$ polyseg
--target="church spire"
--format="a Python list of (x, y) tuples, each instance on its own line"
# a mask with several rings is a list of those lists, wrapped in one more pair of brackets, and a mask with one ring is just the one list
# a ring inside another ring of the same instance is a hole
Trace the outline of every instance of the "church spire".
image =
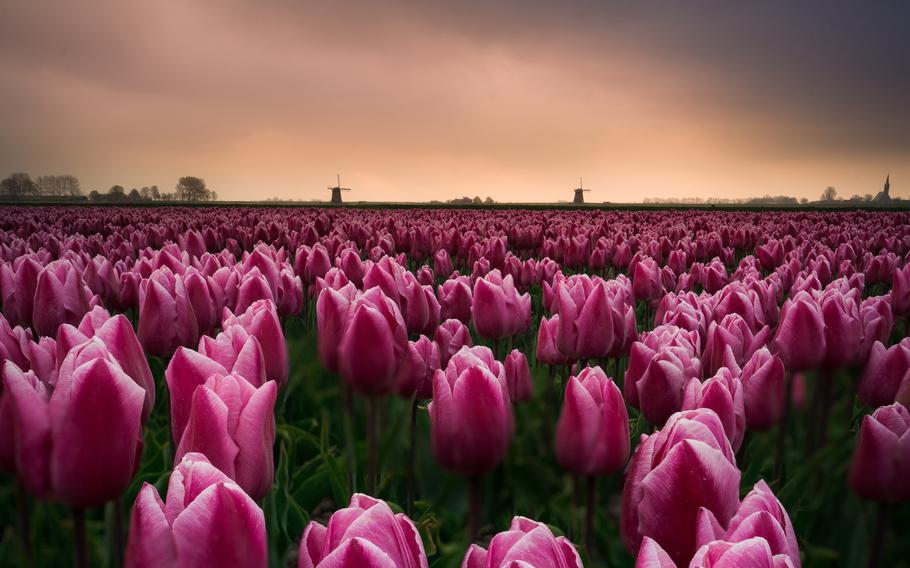
[(889, 195), (890, 185), (890, 173), (889, 173), (886, 178), (885, 185), (884, 183), (883, 191), (885, 195)]

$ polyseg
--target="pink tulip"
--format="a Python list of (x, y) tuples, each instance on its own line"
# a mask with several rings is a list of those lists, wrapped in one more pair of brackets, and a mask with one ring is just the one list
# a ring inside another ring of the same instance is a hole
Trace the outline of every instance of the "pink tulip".
[(891, 304), (895, 314), (899, 316), (910, 316), (910, 262), (899, 269), (895, 268), (892, 273), (892, 282), (890, 294), (891, 300)]
[(478, 334), (486, 339), (502, 339), (527, 330), (530, 325), (530, 294), (520, 295), (514, 285), (512, 277), (508, 275), (502, 278), (498, 270), (493, 270), (483, 278), (479, 278), (474, 284), (472, 310), (472, 319)]
[(241, 313), (245, 311), (254, 303), (261, 300), (268, 300), (274, 304), (277, 300), (271, 284), (258, 268), (253, 268), (244, 274), (240, 279), (237, 291), (237, 297), (234, 305), (234, 309), (237, 313)]
[(259, 342), (255, 337), (248, 334), (244, 328), (238, 325), (229, 327), (215, 338), (208, 336), (203, 336), (200, 341), (198, 352), (219, 363), (229, 372), (244, 377), (253, 387), (259, 387), (267, 381), (264, 358)]
[(436, 371), (433, 387), (433, 399), (428, 408), (430, 413), (433, 450), (440, 463), (447, 469), (465, 475), (480, 475), (492, 469), (505, 457), (513, 432), (513, 417), (503, 366), (495, 360), (491, 351), (485, 347), (463, 348), (450, 359), (445, 370)]
[(338, 346), (340, 374), (358, 393), (371, 396), (386, 394), (393, 388), (400, 364), (404, 357), (408, 347), (407, 330), (397, 305), (378, 288), (372, 288), (358, 295), (350, 304), (347, 321)]
[(308, 284), (314, 284), (317, 278), (324, 277), (326, 273), (331, 267), (331, 259), (325, 246), (320, 243), (316, 243), (306, 256), (305, 260), (295, 266), (295, 270), (302, 280)]
[(706, 544), (698, 550), (690, 565), (699, 568), (738, 568), (747, 566), (758, 568), (794, 568), (788, 557), (782, 554), (774, 555), (771, 550), (767, 541), (759, 537), (748, 539), (734, 543), (719, 540)]
[(707, 408), (713, 410), (720, 419), (734, 452), (738, 451), (742, 443), (745, 433), (746, 421), (742, 382), (735, 372), (723, 366), (714, 376), (703, 382), (696, 378), (690, 379), (685, 389), (682, 405), (682, 410), (693, 410), (699, 408)]
[(281, 388), (286, 384), (289, 376), (288, 349), (279, 317), (274, 304), (266, 300), (260, 300), (253, 303), (243, 312), (233, 313), (226, 309), (222, 316), (222, 328), (227, 329), (232, 326), (237, 325), (245, 329), (249, 335), (255, 337), (261, 347), (265, 364), (265, 379), (275, 381)]
[(677, 566), (666, 552), (652, 539), (648, 537), (644, 537), (641, 544), (636, 561), (635, 568), (677, 568)]
[(20, 256), (11, 263), (0, 263), (0, 292), (4, 314), (9, 320), (12, 325), (31, 326), (33, 319), (33, 307), (38, 278), (44, 268), (38, 260), (31, 256)]
[(344, 568), (348, 567), (377, 568), (427, 568), (428, 563), (420, 534), (413, 522), (403, 513), (395, 514), (385, 502), (362, 494), (354, 494), (348, 507), (335, 512), (326, 526), (312, 520), (304, 531), (300, 544), (298, 568)]
[(184, 287), (188, 302), (196, 318), (198, 329), (201, 334), (211, 333), (219, 322), (220, 306), (216, 304), (215, 297), (216, 293), (211, 289), (218, 284), (210, 285), (209, 278), (194, 269), (187, 269), (183, 279)]
[(862, 328), (862, 340), (859, 347), (856, 351), (855, 361), (859, 364), (867, 364), (873, 344), (877, 341), (888, 342), (894, 326), (894, 318), (888, 297), (867, 297), (860, 305), (860, 317)]
[(820, 306), (808, 292), (800, 292), (784, 304), (776, 334), (771, 344), (772, 352), (779, 354), (787, 370), (793, 372), (809, 370), (817, 367), (821, 362), (826, 352), (825, 325)]
[(51, 444), (51, 430), (48, 406), (50, 392), (46, 384), (39, 380), (32, 371), (23, 371), (11, 361), (7, 360), (2, 366), (2, 382), (3, 390), (0, 396), (0, 425), (4, 426), (0, 434), (0, 448), (3, 468), (15, 474), (20, 484), (29, 492), (39, 497), (50, 497), (52, 493), (49, 474), (49, 460), (48, 449)]
[(890, 502), (910, 501), (910, 486), (906, 482), (910, 473), (910, 414), (905, 406), (899, 403), (877, 409), (871, 416), (867, 415), (863, 419), (855, 448), (849, 478), (850, 486), (859, 497), (866, 500)]
[(453, 267), (451, 259), (447, 251), (442, 248), (434, 253), (434, 265), (433, 270), (436, 275), (442, 278), (447, 278), (453, 273)]
[(513, 349), (504, 362), (506, 380), (511, 399), (513, 403), (521, 402), (529, 400), (534, 396), (534, 386), (527, 359), (523, 353), (517, 349)]
[(690, 380), (701, 376), (700, 362), (684, 347), (661, 347), (647, 364), (641, 377), (634, 385), (637, 390), (637, 396), (643, 416), (652, 424), (663, 425), (671, 415), (682, 408), (684, 391)]
[(753, 334), (746, 321), (736, 313), (725, 316), (719, 323), (712, 322), (708, 330), (707, 342), (701, 358), (706, 373), (711, 374), (715, 373), (722, 367), (740, 367), (751, 358), (752, 354), (767, 343), (769, 330), (767, 326), (763, 327), (758, 333)]
[(357, 296), (357, 291), (352, 283), (337, 290), (330, 288), (324, 288), (319, 294), (316, 306), (317, 330), (317, 337), (320, 359), (324, 367), (336, 374), (339, 370), (339, 345), (348, 322), (351, 301)]
[(628, 416), (621, 392), (612, 380), (598, 367), (586, 367), (576, 376), (570, 377), (566, 387), (565, 397), (556, 432), (556, 453), (562, 467), (571, 473), (582, 476), (592, 476), (607, 475), (618, 471), (628, 460), (630, 449)]
[(94, 337), (98, 338), (121, 368), (137, 385), (144, 389), (145, 395), (142, 416), (143, 424), (150, 417), (155, 401), (157, 388), (147, 360), (137, 337), (129, 320), (121, 314), (111, 317), (109, 313), (99, 306), (95, 306), (82, 320), (77, 328), (64, 324), (59, 331), (60, 339), (57, 343), (57, 357), (62, 363), (70, 350)]
[(550, 319), (542, 318), (538, 330), (536, 349), (536, 357), (539, 362), (549, 365), (559, 365), (568, 363), (568, 359), (559, 349), (556, 341), (560, 324), (559, 322), (560, 318), (558, 314), (554, 314)]
[(800, 566), (800, 555), (796, 536), (788, 513), (764, 481), (760, 480), (740, 504), (736, 513), (725, 530), (721, 526), (710, 510), (702, 509), (699, 514), (696, 540), (699, 548), (713, 541), (725, 541), (729, 543), (739, 543), (757, 537), (763, 539), (768, 545), (771, 555), (784, 555), (788, 560), (790, 566), (796, 568)]
[(412, 333), (433, 333), (439, 322), (441, 308), (431, 286), (422, 286), (411, 273), (406, 273), (405, 284), (400, 294), (400, 302), (402, 314), (408, 331)]
[(268, 381), (257, 389), (242, 377), (232, 375), (213, 375), (197, 388), (193, 394), (186, 425), (179, 440), (175, 458), (176, 465), (186, 453), (197, 452), (205, 454), (213, 465), (239, 484), (249, 495), (258, 500), (264, 497), (271, 487), (274, 474), (273, 451), (275, 432), (274, 406), (277, 394), (277, 384), (273, 381)]
[(524, 517), (515, 516), (509, 530), (494, 535), (487, 550), (475, 544), (468, 549), (462, 562), (462, 568), (506, 568), (519, 567), (548, 568), (582, 568), (583, 564), (573, 544), (564, 537), (555, 537), (547, 525)]
[(632, 270), (633, 293), (636, 299), (646, 301), (651, 301), (659, 299), (663, 293), (663, 287), (660, 275), (660, 269), (656, 262), (650, 257), (645, 257), (638, 261)]
[(425, 336), (421, 335), (417, 341), (409, 341), (408, 350), (399, 369), (399, 373), (396, 383), (396, 390), (400, 396), (407, 397), (415, 396), (419, 399), (425, 400), (432, 397), (433, 380), (436, 370), (440, 369), (440, 358), (439, 347), (436, 343)]
[(54, 497), (73, 506), (84, 507), (96, 506), (117, 497), (127, 488), (135, 470), (136, 460), (141, 456), (142, 440), (141, 420), (146, 391), (122, 369), (97, 336), (70, 351), (61, 364), (55, 388), (48, 405), (52, 444), (50, 451), (50, 476)]
[(456, 319), (450, 319), (443, 322), (436, 330), (434, 337), (435, 342), (439, 348), (441, 369), (445, 367), (452, 356), (466, 346), (473, 347), (473, 341), (468, 327), (463, 323)]
[(559, 316), (559, 324), (557, 336), (557, 344), (561, 352), (572, 360), (600, 359), (606, 357), (613, 347), (613, 311), (608, 299), (605, 284), (600, 280), (586, 291), (584, 286), (578, 285), (570, 287), (564, 283), (556, 285), (556, 298)]
[(77, 268), (67, 260), (57, 260), (44, 267), (38, 276), (34, 296), (34, 304), (32, 321), (37, 334), (44, 336), (55, 336), (60, 325), (65, 323), (77, 325), (90, 308), (91, 294), (85, 285)]
[(445, 281), (438, 288), (438, 299), (441, 306), (441, 317), (444, 319), (456, 319), (466, 324), (471, 321), (471, 309), (473, 301), (473, 293), (471, 288), (469, 278), (460, 276)]
[(904, 338), (897, 344), (886, 349), (880, 341), (876, 341), (872, 348), (867, 365), (859, 384), (858, 395), (861, 401), (866, 405), (875, 407), (887, 405), (897, 401), (905, 405), (910, 404), (910, 338)]
[(696, 520), (702, 508), (709, 510), (722, 525), (726, 525), (737, 510), (740, 472), (736, 466), (733, 452), (720, 420), (713, 410), (699, 409), (675, 414), (659, 432), (642, 438), (629, 466), (623, 494), (621, 533), (627, 548), (633, 553), (637, 553), (643, 537), (650, 537), (660, 545), (677, 564), (686, 564), (695, 552)]
[[(365, 267), (362, 259), (356, 250), (348, 248), (342, 251), (336, 261), (336, 266), (341, 270), (343, 275), (352, 282), (359, 288), (363, 286), (363, 282)], [(329, 271), (327, 271), (324, 277), (327, 276)]]
[(777, 423), (781, 417), (785, 400), (785, 370), (782, 362), (777, 355), (773, 355), (764, 347), (755, 352), (743, 368), (740, 375), (742, 383), (747, 428), (751, 430), (767, 430)]
[(167, 267), (154, 271), (149, 279), (143, 280), (140, 286), (140, 301), (138, 337), (147, 354), (163, 357), (169, 356), (180, 346), (191, 346), (197, 343), (199, 335), (198, 325), (185, 290), (182, 278), (174, 274)]
[(238, 566), (263, 568), (268, 565), (264, 513), (247, 494), (225, 474), (214, 467), (204, 455), (196, 453), (186, 454), (170, 476), (166, 501), (162, 501), (153, 485), (145, 483), (137, 496), (132, 510), (125, 564), (126, 568), (176, 568), (210, 566)]
[(822, 314), (825, 324), (825, 350), (823, 365), (829, 368), (835, 368), (858, 364), (862, 354), (858, 347), (862, 344), (863, 336), (863, 323), (860, 316), (860, 302), (858, 293), (844, 294), (836, 290), (831, 290), (823, 294), (820, 302)]

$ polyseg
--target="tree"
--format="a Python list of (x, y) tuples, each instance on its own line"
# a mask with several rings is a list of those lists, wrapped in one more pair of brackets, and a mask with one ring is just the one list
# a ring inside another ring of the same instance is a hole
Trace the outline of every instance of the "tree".
[(128, 196), (129, 200), (134, 201), (138, 201), (142, 200), (142, 197), (139, 191), (135, 188), (134, 188), (129, 192)]
[(184, 176), (179, 179), (175, 189), (177, 199), (181, 201), (191, 201), (195, 202), (202, 201), (207, 201), (211, 199), (211, 193), (206, 187), (204, 179), (193, 176)]
[(88, 198), (92, 201), (99, 201), (101, 198), (101, 194), (96, 190), (92, 190), (89, 194)]
[(11, 198), (16, 199), (34, 196), (38, 194), (38, 186), (30, 177), (27, 173), (21, 172), (17, 172), (0, 181), (0, 195)]
[(120, 185), (113, 185), (108, 192), (108, 196), (111, 200), (116, 201), (125, 199), (125, 189)]
[(837, 199), (837, 190), (832, 186), (828, 186), (823, 192), (821, 196), (821, 201), (833, 201)]
[(873, 195), (869, 193), (868, 193), (864, 195), (864, 200), (867, 201), (872, 201), (873, 199)]
[(491, 205), (495, 204), (495, 202), (492, 198), (488, 196), (484, 201), (485, 204), (487, 205)]
[(161, 195), (159, 191), (159, 189), (157, 185), (151, 185), (150, 190), (151, 198), (156, 201), (161, 199)]

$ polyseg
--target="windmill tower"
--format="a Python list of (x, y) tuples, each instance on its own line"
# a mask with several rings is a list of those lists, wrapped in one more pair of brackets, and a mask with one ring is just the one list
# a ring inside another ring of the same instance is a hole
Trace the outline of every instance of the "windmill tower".
[(584, 204), (584, 198), (583, 193), (591, 191), (588, 189), (583, 189), (583, 181), (580, 176), (580, 182), (579, 187), (574, 189), (574, 197), (573, 204)]
[(332, 192), (331, 203), (341, 205), (342, 203), (341, 191), (351, 191), (351, 188), (341, 187), (340, 180), (340, 174), (337, 174), (337, 185), (333, 187), (328, 187)]

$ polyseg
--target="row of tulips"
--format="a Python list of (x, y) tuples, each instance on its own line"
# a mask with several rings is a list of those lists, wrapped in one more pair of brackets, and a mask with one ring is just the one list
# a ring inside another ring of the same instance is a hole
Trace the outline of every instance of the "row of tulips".
[[(597, 479), (624, 472), (620, 534), (641, 565), (671, 566), (800, 565), (800, 555), (790, 518), (767, 484), (759, 482), (741, 503), (737, 455), (748, 433), (779, 426), (779, 454), (786, 451), (787, 429), (801, 386), (814, 377), (811, 444), (822, 448), (838, 370), (857, 374), (847, 389), (877, 411), (863, 419), (849, 482), (861, 499), (888, 502), (908, 500), (897, 481), (907, 472), (908, 340), (890, 346), (896, 318), (906, 317), (910, 272), (900, 256), (910, 249), (901, 214), (880, 218), (886, 230), (864, 230), (853, 216), (839, 229), (813, 215), (780, 220), (741, 216), (746, 228), (668, 213), (654, 228), (632, 213), (615, 231), (595, 215), (580, 227), (548, 214), (441, 222), (430, 213), (416, 212), (403, 226), (368, 212), (313, 213), (302, 223), (275, 213), (268, 228), (245, 213), (246, 225), (204, 231), (163, 214), (126, 240), (117, 226), (134, 216), (130, 210), (95, 231), (93, 239), (65, 234), (53, 216), (33, 212), (29, 235), (6, 226), (0, 235), (2, 303), (3, 390), (0, 403), (2, 465), (33, 495), (73, 505), (78, 528), (83, 509), (120, 498), (141, 460), (143, 427), (154, 411), (157, 387), (145, 355), (164, 358), (174, 462), (165, 502), (153, 485), (142, 486), (133, 509), (127, 559), (129, 565), (261, 565), (267, 562), (265, 520), (259, 503), (270, 493), (275, 475), (275, 408), (292, 363), (282, 325), (315, 323), (320, 361), (342, 380), (348, 422), (354, 422), (354, 393), (367, 399), (368, 496), (358, 494), (324, 526), (314, 522), (304, 531), (299, 552), (300, 566), (427, 566), (423, 541), (413, 522), (380, 500), (379, 418), (391, 392), (411, 401), (411, 451), (419, 431), (415, 418), (426, 400), (434, 458), (443, 468), (466, 477), (472, 491), (468, 535), (479, 536), (480, 478), (503, 464), (523, 413), (515, 406), (536, 396), (531, 363), (549, 365), (543, 437), (555, 439), (554, 455), (565, 471), (590, 483), (584, 554), (596, 558), (592, 538)], [(517, 516), (510, 530), (464, 552), (466, 566), (581, 565), (575, 547), (540, 523)], [(762, 236), (755, 227), (776, 228), (775, 237)], [(581, 267), (600, 274), (570, 274)]]

